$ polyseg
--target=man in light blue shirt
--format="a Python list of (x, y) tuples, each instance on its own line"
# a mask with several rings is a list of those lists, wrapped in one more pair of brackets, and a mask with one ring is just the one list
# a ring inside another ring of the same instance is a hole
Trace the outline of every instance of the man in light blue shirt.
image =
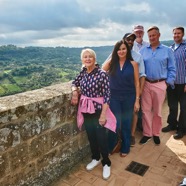
[(176, 71), (175, 60), (173, 52), (170, 48), (166, 46), (161, 44), (159, 40), (160, 36), (159, 28), (155, 26), (148, 28), (147, 34), (148, 32), (149, 41), (150, 45), (145, 47), (140, 50), (141, 55), (142, 54), (145, 66), (146, 78), (144, 89), (142, 93), (142, 109), (143, 137), (140, 141), (140, 144), (146, 144), (153, 136), (154, 143), (159, 146), (160, 142), (160, 138), (159, 137), (162, 126), (162, 108), (166, 93), (167, 85), (173, 88), (176, 75)]

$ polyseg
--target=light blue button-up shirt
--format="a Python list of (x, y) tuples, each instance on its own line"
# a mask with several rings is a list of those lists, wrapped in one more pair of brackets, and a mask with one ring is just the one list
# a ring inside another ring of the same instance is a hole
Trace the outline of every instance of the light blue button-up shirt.
[[(131, 50), (131, 54), (134, 61), (138, 63), (139, 69), (139, 77), (141, 78), (142, 77), (146, 77), (144, 63), (143, 59), (141, 54), (133, 50)], [(102, 65), (107, 62), (107, 61), (111, 59), (112, 55), (113, 54), (110, 54)]]
[(143, 59), (141, 54), (133, 50), (131, 50), (131, 53), (133, 60), (137, 62), (139, 67), (139, 76), (142, 77), (146, 77), (144, 63)]
[(144, 47), (149, 45), (149, 43), (145, 41), (142, 41), (142, 44), (137, 43), (135, 39), (134, 44), (132, 50), (136, 51), (137, 52), (138, 52)]
[(145, 67), (146, 78), (150, 80), (153, 80), (166, 79), (166, 83), (170, 84), (173, 88), (176, 75), (176, 70), (175, 59), (173, 51), (168, 47), (162, 44), (161, 44), (154, 50), (153, 51), (150, 45), (145, 47), (140, 50), (140, 52), (143, 58)]

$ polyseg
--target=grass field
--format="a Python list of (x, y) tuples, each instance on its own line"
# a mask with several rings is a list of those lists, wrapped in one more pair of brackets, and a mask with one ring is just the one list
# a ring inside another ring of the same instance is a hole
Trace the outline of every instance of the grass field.
[(3, 87), (1, 85), (0, 88), (0, 96), (3, 95), (4, 95), (5, 91)]
[(11, 92), (14, 92), (21, 91), (20, 87), (16, 86), (18, 85), (12, 84), (4, 84), (3, 87), (4, 87)]

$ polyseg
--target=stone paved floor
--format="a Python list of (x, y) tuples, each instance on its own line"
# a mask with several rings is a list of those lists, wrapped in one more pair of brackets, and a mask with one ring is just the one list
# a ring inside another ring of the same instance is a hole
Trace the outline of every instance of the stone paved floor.
[[(93, 170), (88, 172), (85, 168), (86, 164), (91, 160), (89, 157), (80, 164), (73, 169), (70, 174), (64, 175), (51, 186), (177, 186), (183, 179), (183, 177), (186, 177), (186, 136), (180, 140), (175, 140), (173, 137), (174, 132), (166, 133), (161, 133), (161, 146), (156, 146), (153, 142), (153, 140), (149, 141), (147, 144), (143, 145), (138, 144), (138, 143), (142, 136), (141, 132), (136, 131), (136, 140), (137, 142), (135, 146), (131, 148), (130, 154), (126, 158), (121, 158), (118, 153), (111, 155), (110, 158), (112, 162), (111, 173), (111, 177), (106, 181), (102, 179), (102, 166), (100, 165)], [(125, 170), (125, 169), (131, 162), (133, 161), (147, 165), (149, 168), (146, 173), (142, 176), (135, 174)], [(165, 103), (163, 110), (163, 126), (166, 126), (166, 120), (168, 112), (167, 103)]]

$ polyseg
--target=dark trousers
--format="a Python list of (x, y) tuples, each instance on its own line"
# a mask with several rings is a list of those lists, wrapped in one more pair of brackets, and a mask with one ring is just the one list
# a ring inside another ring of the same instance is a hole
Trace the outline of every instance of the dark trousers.
[(94, 114), (92, 114), (84, 113), (84, 123), (85, 129), (87, 133), (88, 138), (92, 155), (92, 159), (100, 160), (100, 154), (102, 157), (102, 163), (103, 167), (106, 163), (109, 167), (111, 164), (111, 162), (109, 158), (108, 157), (108, 145), (107, 130), (106, 128), (101, 126), (98, 121), (100, 116), (101, 111), (98, 111)]
[[(186, 131), (186, 93), (184, 93), (184, 84), (175, 84), (175, 89), (172, 89), (169, 85), (167, 88), (167, 94), (169, 110), (169, 114), (167, 119), (167, 123), (168, 123), (170, 127), (174, 129), (177, 128), (178, 131), (185, 133)], [(179, 119), (178, 117), (178, 113), (179, 107), (178, 107), (180, 104), (180, 110)]]

